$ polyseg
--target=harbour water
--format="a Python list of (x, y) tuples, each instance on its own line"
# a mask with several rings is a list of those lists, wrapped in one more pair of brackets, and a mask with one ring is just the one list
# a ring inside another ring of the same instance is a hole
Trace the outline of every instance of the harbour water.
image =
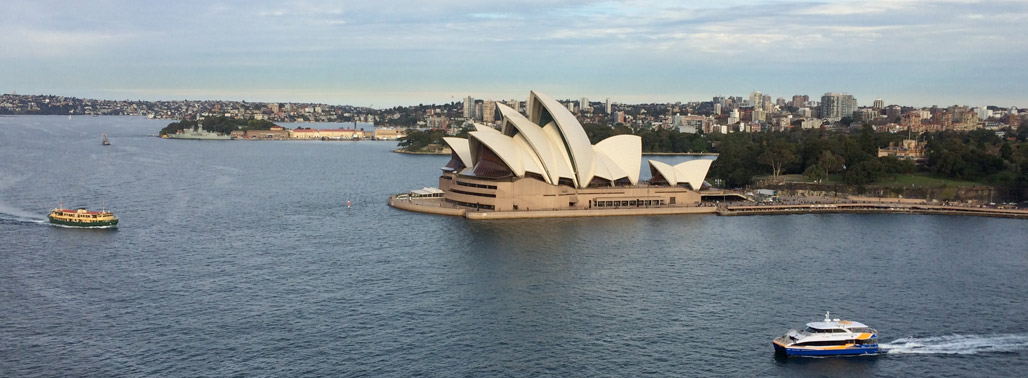
[[(1028, 376), (1028, 220), (916, 215), (660, 216), (507, 221), (477, 221), (399, 211), (386, 206), (387, 195), (434, 184), (448, 157), (394, 154), (395, 142), (247, 141), (183, 141), (147, 137), (169, 122), (133, 117), (0, 116), (0, 362), (0, 376), (465, 376)], [(770, 341), (790, 329), (822, 318), (825, 311), (878, 328), (889, 354), (860, 358), (776, 359)], [(108, 208), (122, 220), (116, 230), (86, 230), (47, 225), (45, 215), (62, 201), (66, 207)], [(112, 145), (100, 146), (104, 129)]]

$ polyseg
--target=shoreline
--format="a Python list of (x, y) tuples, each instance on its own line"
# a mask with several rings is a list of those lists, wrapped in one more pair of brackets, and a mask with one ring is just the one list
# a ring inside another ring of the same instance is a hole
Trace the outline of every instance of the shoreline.
[(864, 201), (840, 203), (832, 202), (816, 202), (800, 204), (768, 204), (728, 205), (723, 203), (715, 206), (648, 207), (631, 207), (608, 209), (591, 209), (557, 210), (483, 211), (472, 208), (460, 207), (445, 202), (441, 197), (419, 198), (413, 199), (400, 197), (408, 194), (398, 194), (389, 196), (388, 202), (389, 206), (402, 210), (429, 214), (455, 216), (473, 220), (504, 219), (534, 219), (588, 217), (668, 215), (699, 214), (713, 214), (721, 216), (822, 214), (838, 213), (843, 214), (915, 214), (977, 216), (1028, 219), (1028, 209), (1007, 209), (984, 207), (941, 205), (934, 205), (922, 203), (875, 201)]
[(451, 154), (451, 151), (430, 152), (408, 151), (398, 148), (396, 149), (392, 150), (392, 152), (401, 154), (418, 155), (436, 155), (447, 156)]
[(809, 214), (821, 213), (862, 214), (913, 214), (946, 215), (979, 216), (1028, 219), (1028, 210), (1006, 209), (1001, 209), (985, 207), (973, 207), (941, 205), (895, 203), (881, 202), (883, 203), (863, 202), (859, 203), (821, 203), (786, 205), (723, 206), (718, 209), (719, 216), (774, 215)]

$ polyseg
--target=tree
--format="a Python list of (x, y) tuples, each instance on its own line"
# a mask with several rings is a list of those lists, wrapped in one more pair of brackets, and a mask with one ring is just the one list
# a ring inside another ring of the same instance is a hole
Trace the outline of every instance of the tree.
[(873, 183), (879, 180), (883, 174), (884, 171), (882, 163), (877, 159), (871, 159), (860, 162), (849, 168), (844, 176), (844, 182), (849, 185), (863, 185)]
[(838, 171), (844, 167), (845, 159), (841, 156), (834, 153), (830, 150), (823, 150), (819, 155), (817, 165), (825, 172), (823, 177), (827, 178), (830, 173)]
[(427, 146), (433, 142), (433, 135), (429, 132), (413, 129), (408, 129), (406, 136), (400, 138), (397, 145), (407, 151), (417, 151)]
[(815, 164), (810, 166), (804, 171), (803, 175), (809, 179), (815, 182), (820, 182), (828, 178), (824, 172), (825, 172), (820, 166)]
[(757, 161), (762, 164), (771, 166), (773, 179), (777, 181), (782, 171), (783, 166), (791, 164), (799, 160), (794, 151), (793, 146), (780, 139), (775, 139), (767, 144), (763, 152), (758, 156)]

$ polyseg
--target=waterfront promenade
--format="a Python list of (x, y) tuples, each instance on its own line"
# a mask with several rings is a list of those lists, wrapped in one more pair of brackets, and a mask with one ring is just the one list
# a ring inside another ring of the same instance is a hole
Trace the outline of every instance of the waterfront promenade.
[(705, 203), (700, 206), (627, 207), (595, 209), (564, 209), (501, 211), (490, 211), (458, 206), (447, 202), (440, 197), (412, 198), (407, 194), (391, 195), (388, 202), (391, 207), (405, 210), (432, 214), (464, 217), (468, 219), (518, 219), (658, 215), (703, 214), (715, 214), (725, 216), (758, 215), (779, 215), (825, 213), (878, 213), (956, 215), (1017, 218), (1028, 219), (1028, 209), (1016, 209), (960, 204), (930, 204), (920, 200), (859, 197), (837, 198), (831, 197), (817, 198), (807, 197), (803, 199), (764, 204), (749, 202), (745, 204), (721, 203)]
[(849, 202), (845, 203), (812, 203), (790, 204), (750, 205), (733, 205), (719, 206), (717, 211), (719, 215), (731, 216), (740, 215), (765, 215), (788, 214), (824, 213), (890, 213), (913, 214), (964, 215), (998, 217), (1023, 218), (1028, 219), (1028, 210), (1022, 209), (1004, 209), (982, 206), (937, 205), (918, 203), (888, 202)]

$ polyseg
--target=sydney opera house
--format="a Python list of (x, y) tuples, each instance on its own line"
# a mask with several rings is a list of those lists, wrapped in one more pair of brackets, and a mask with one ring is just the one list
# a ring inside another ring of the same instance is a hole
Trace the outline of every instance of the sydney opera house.
[(640, 209), (678, 209), (699, 208), (702, 200), (700, 192), (713, 159), (698, 159), (674, 165), (651, 160), (647, 163), (652, 177), (647, 182), (639, 183), (642, 153), (641, 137), (634, 135), (616, 135), (592, 145), (582, 126), (566, 107), (547, 95), (532, 91), (526, 105), (526, 114), (497, 103), (502, 119), (500, 131), (490, 126), (478, 125), (466, 138), (443, 138), (452, 151), (450, 160), (442, 169), (438, 189), (432, 188), (390, 198), (390, 204), (401, 209), (455, 215), (463, 215), (472, 212), (485, 215), (547, 213), (559, 212), (576, 216), (603, 215), (619, 215), (612, 212)]

